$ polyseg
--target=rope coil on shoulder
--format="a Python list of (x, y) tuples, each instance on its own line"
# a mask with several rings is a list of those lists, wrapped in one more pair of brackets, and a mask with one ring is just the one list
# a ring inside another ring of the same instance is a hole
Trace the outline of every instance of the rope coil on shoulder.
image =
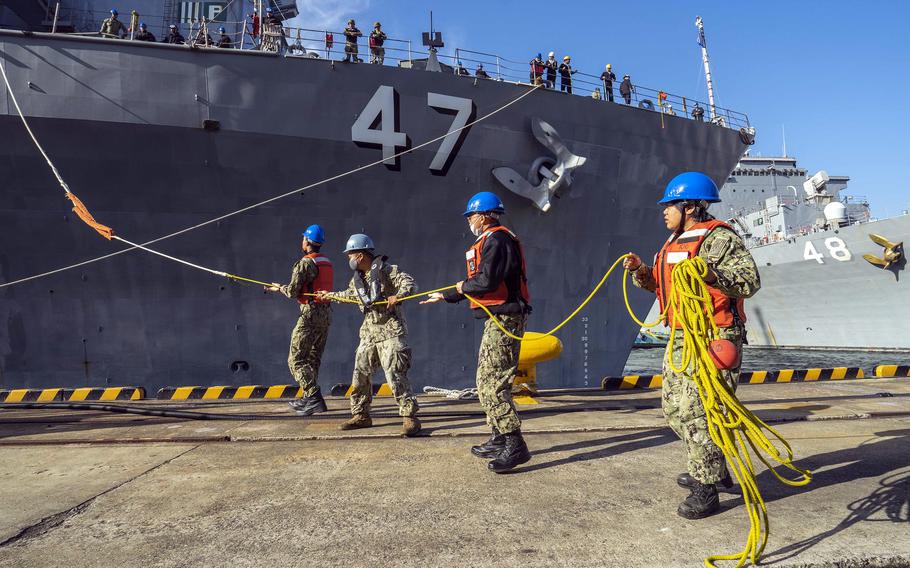
[[(720, 336), (714, 317), (712, 299), (704, 280), (708, 273), (708, 266), (701, 257), (681, 261), (673, 270), (670, 302), (673, 307), (670, 325), (671, 333), (665, 355), (667, 365), (674, 371), (692, 378), (698, 388), (699, 396), (705, 410), (710, 437), (723, 453), (730, 468), (742, 488), (743, 499), (751, 525), (744, 549), (740, 553), (712, 555), (705, 559), (706, 568), (716, 568), (717, 561), (735, 561), (737, 568), (749, 561), (756, 565), (766, 545), (770, 530), (767, 509), (757, 484), (755, 469), (750, 454), (750, 449), (779, 481), (790, 486), (804, 486), (812, 480), (811, 471), (797, 467), (793, 462), (794, 456), (791, 446), (779, 432), (764, 422), (742, 404), (717, 368), (709, 352), (709, 340)], [(673, 360), (673, 347), (676, 340), (677, 323), (682, 330), (682, 348), (679, 362)], [(785, 478), (777, 469), (781, 466), (799, 475), (796, 479)]]

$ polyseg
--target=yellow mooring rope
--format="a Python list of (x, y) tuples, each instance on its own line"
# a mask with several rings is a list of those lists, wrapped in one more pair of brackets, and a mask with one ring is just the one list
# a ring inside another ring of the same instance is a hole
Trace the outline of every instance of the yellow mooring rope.
[[(629, 254), (626, 254), (619, 257), (606, 272), (598, 283), (588, 295), (569, 316), (549, 331), (528, 337), (514, 335), (505, 328), (488, 308), (469, 295), (465, 294), (467, 298), (478, 305), (492, 320), (505, 335), (513, 339), (520, 341), (534, 341), (543, 339), (555, 333), (568, 323), (589, 303), (602, 287), (613, 272)], [(624, 280), (624, 290), (626, 305), (630, 313), (633, 313), (629, 305)], [(647, 326), (654, 327), (660, 320)]]
[[(723, 452), (730, 469), (742, 488), (743, 499), (750, 522), (750, 529), (744, 549), (740, 553), (711, 555), (705, 559), (705, 567), (716, 568), (716, 561), (736, 561), (736, 568), (743, 566), (748, 559), (755, 565), (765, 547), (770, 529), (766, 506), (757, 485), (755, 470), (749, 452), (749, 447), (779, 481), (792, 486), (803, 486), (811, 482), (811, 472), (793, 465), (793, 450), (780, 433), (757, 417), (740, 402), (715, 365), (708, 351), (710, 339), (718, 337), (718, 330), (714, 321), (712, 300), (704, 281), (708, 268), (703, 259), (697, 257), (680, 263), (673, 269), (671, 295), (668, 304), (673, 306), (673, 315), (670, 324), (671, 333), (665, 355), (668, 366), (678, 373), (684, 373), (695, 381), (707, 416), (708, 427), (711, 438)], [(672, 352), (676, 331), (676, 323), (680, 325), (683, 335), (683, 346), (679, 363), (673, 360)], [(795, 480), (784, 477), (775, 469), (782, 466), (798, 474), (799, 478)], [(777, 441), (781, 447), (772, 442), (769, 436)]]

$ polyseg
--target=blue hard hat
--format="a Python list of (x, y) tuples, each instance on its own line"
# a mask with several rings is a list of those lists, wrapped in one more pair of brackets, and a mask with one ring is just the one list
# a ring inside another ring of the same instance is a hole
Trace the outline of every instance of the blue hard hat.
[(141, 28), (147, 28), (147, 26), (145, 22), (141, 22), (139, 26)]
[[(226, 30), (223, 26), (218, 28), (219, 33), (223, 33), (222, 34), (226, 32)], [(319, 226), (315, 225), (313, 226), (317, 227)]]
[(541, 59), (542, 58), (542, 54), (540, 53), (538, 53), (537, 56), (538, 59)]
[(113, 15), (117, 15), (119, 14), (116, 8), (112, 8), (110, 11), (111, 14)]
[(371, 238), (364, 234), (352, 234), (347, 241), (345, 250), (342, 252), (347, 253), (365, 250), (368, 251), (373, 251), (375, 247)]
[[(314, 224), (307, 227), (305, 231), (301, 234), (308, 240), (316, 244), (323, 244), (325, 241), (325, 234), (323, 229), (319, 224)], [(222, 27), (221, 30), (225, 30)]]
[(468, 216), (474, 213), (479, 213), (492, 212), (501, 214), (505, 212), (505, 208), (502, 202), (498, 196), (491, 192), (479, 192), (470, 198), (463, 216)]
[(690, 200), (702, 200), (712, 203), (721, 201), (717, 187), (713, 180), (703, 173), (697, 172), (685, 172), (673, 178), (667, 185), (663, 197), (658, 203), (663, 204), (670, 203), (675, 201)]
[(271, 13), (272, 12), (272, 8), (270, 7), (268, 7), (266, 11), (267, 13)]

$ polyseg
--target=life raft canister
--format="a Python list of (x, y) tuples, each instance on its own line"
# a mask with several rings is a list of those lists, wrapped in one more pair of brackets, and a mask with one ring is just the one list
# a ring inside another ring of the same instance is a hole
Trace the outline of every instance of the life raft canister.
[(305, 295), (323, 291), (328, 292), (333, 291), (333, 280), (334, 274), (332, 262), (320, 253), (310, 253), (303, 257), (312, 259), (316, 264), (318, 272), (315, 279), (302, 288), (297, 300), (301, 304), (308, 304), (310, 303), (323, 304), (331, 303), (329, 300), (320, 300), (314, 297)]
[[(520, 287), (519, 294), (522, 301), (526, 304), (530, 304), (530, 297), (527, 284), (525, 259), (522, 246), (517, 236), (507, 228), (500, 225), (489, 229), (479, 236), (473, 245), (466, 253), (467, 277), (472, 278), (478, 274), (481, 262), (482, 250), (487, 238), (497, 232), (505, 231), (514, 241), (517, 245), (521, 262)], [(493, 306), (505, 304), (509, 297), (509, 291), (504, 279), (494, 291), (486, 294), (475, 296), (477, 302), (471, 301), (470, 309), (480, 309), (480, 305)]]
[[(696, 257), (706, 237), (717, 227), (733, 228), (728, 224), (718, 220), (711, 220), (701, 223), (697, 223), (677, 237), (673, 234), (654, 258), (654, 276), (658, 286), (657, 292), (661, 313), (665, 309), (672, 286), (672, 270), (679, 262)], [(743, 299), (730, 298), (717, 289), (708, 285), (708, 290), (711, 296), (714, 310), (714, 321), (719, 328), (731, 328), (738, 321), (741, 325), (746, 322)], [(672, 305), (667, 311), (667, 322), (672, 321)], [(681, 324), (677, 322), (676, 328), (681, 328)]]

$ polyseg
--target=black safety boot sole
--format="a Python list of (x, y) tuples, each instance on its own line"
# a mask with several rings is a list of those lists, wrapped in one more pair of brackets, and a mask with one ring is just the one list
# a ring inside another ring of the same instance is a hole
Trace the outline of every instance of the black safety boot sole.
[(520, 430), (513, 433), (502, 435), (505, 439), (505, 443), (504, 447), (497, 457), (488, 463), (488, 468), (495, 473), (500, 473), (512, 470), (519, 465), (526, 463), (531, 459), (531, 455), (527, 446), (520, 432)]
[(502, 453), (495, 459), (488, 464), (488, 468), (495, 473), (500, 473), (509, 471), (520, 465), (528, 462), (531, 458), (530, 452), (525, 448), (524, 450), (513, 455), (506, 458)]
[(696, 520), (705, 518), (715, 514), (720, 510), (719, 500), (715, 491), (712, 496), (708, 496), (707, 501), (699, 502), (694, 493), (690, 495), (687, 499), (680, 504), (677, 511), (678, 515), (689, 520)]
[(305, 416), (328, 411), (327, 406), (323, 398), (321, 396), (316, 400), (312, 400), (305, 405), (297, 408), (295, 408), (295, 413), (301, 416)]
[(294, 410), (298, 409), (303, 408), (307, 405), (307, 400), (303, 397), (299, 398), (295, 398), (294, 400), (288, 402), (288, 405)]
[(475, 456), (482, 458), (495, 458), (501, 453), (505, 446), (505, 439), (501, 436), (494, 438), (492, 437), (482, 444), (473, 446), (471, 448), (471, 453)]

